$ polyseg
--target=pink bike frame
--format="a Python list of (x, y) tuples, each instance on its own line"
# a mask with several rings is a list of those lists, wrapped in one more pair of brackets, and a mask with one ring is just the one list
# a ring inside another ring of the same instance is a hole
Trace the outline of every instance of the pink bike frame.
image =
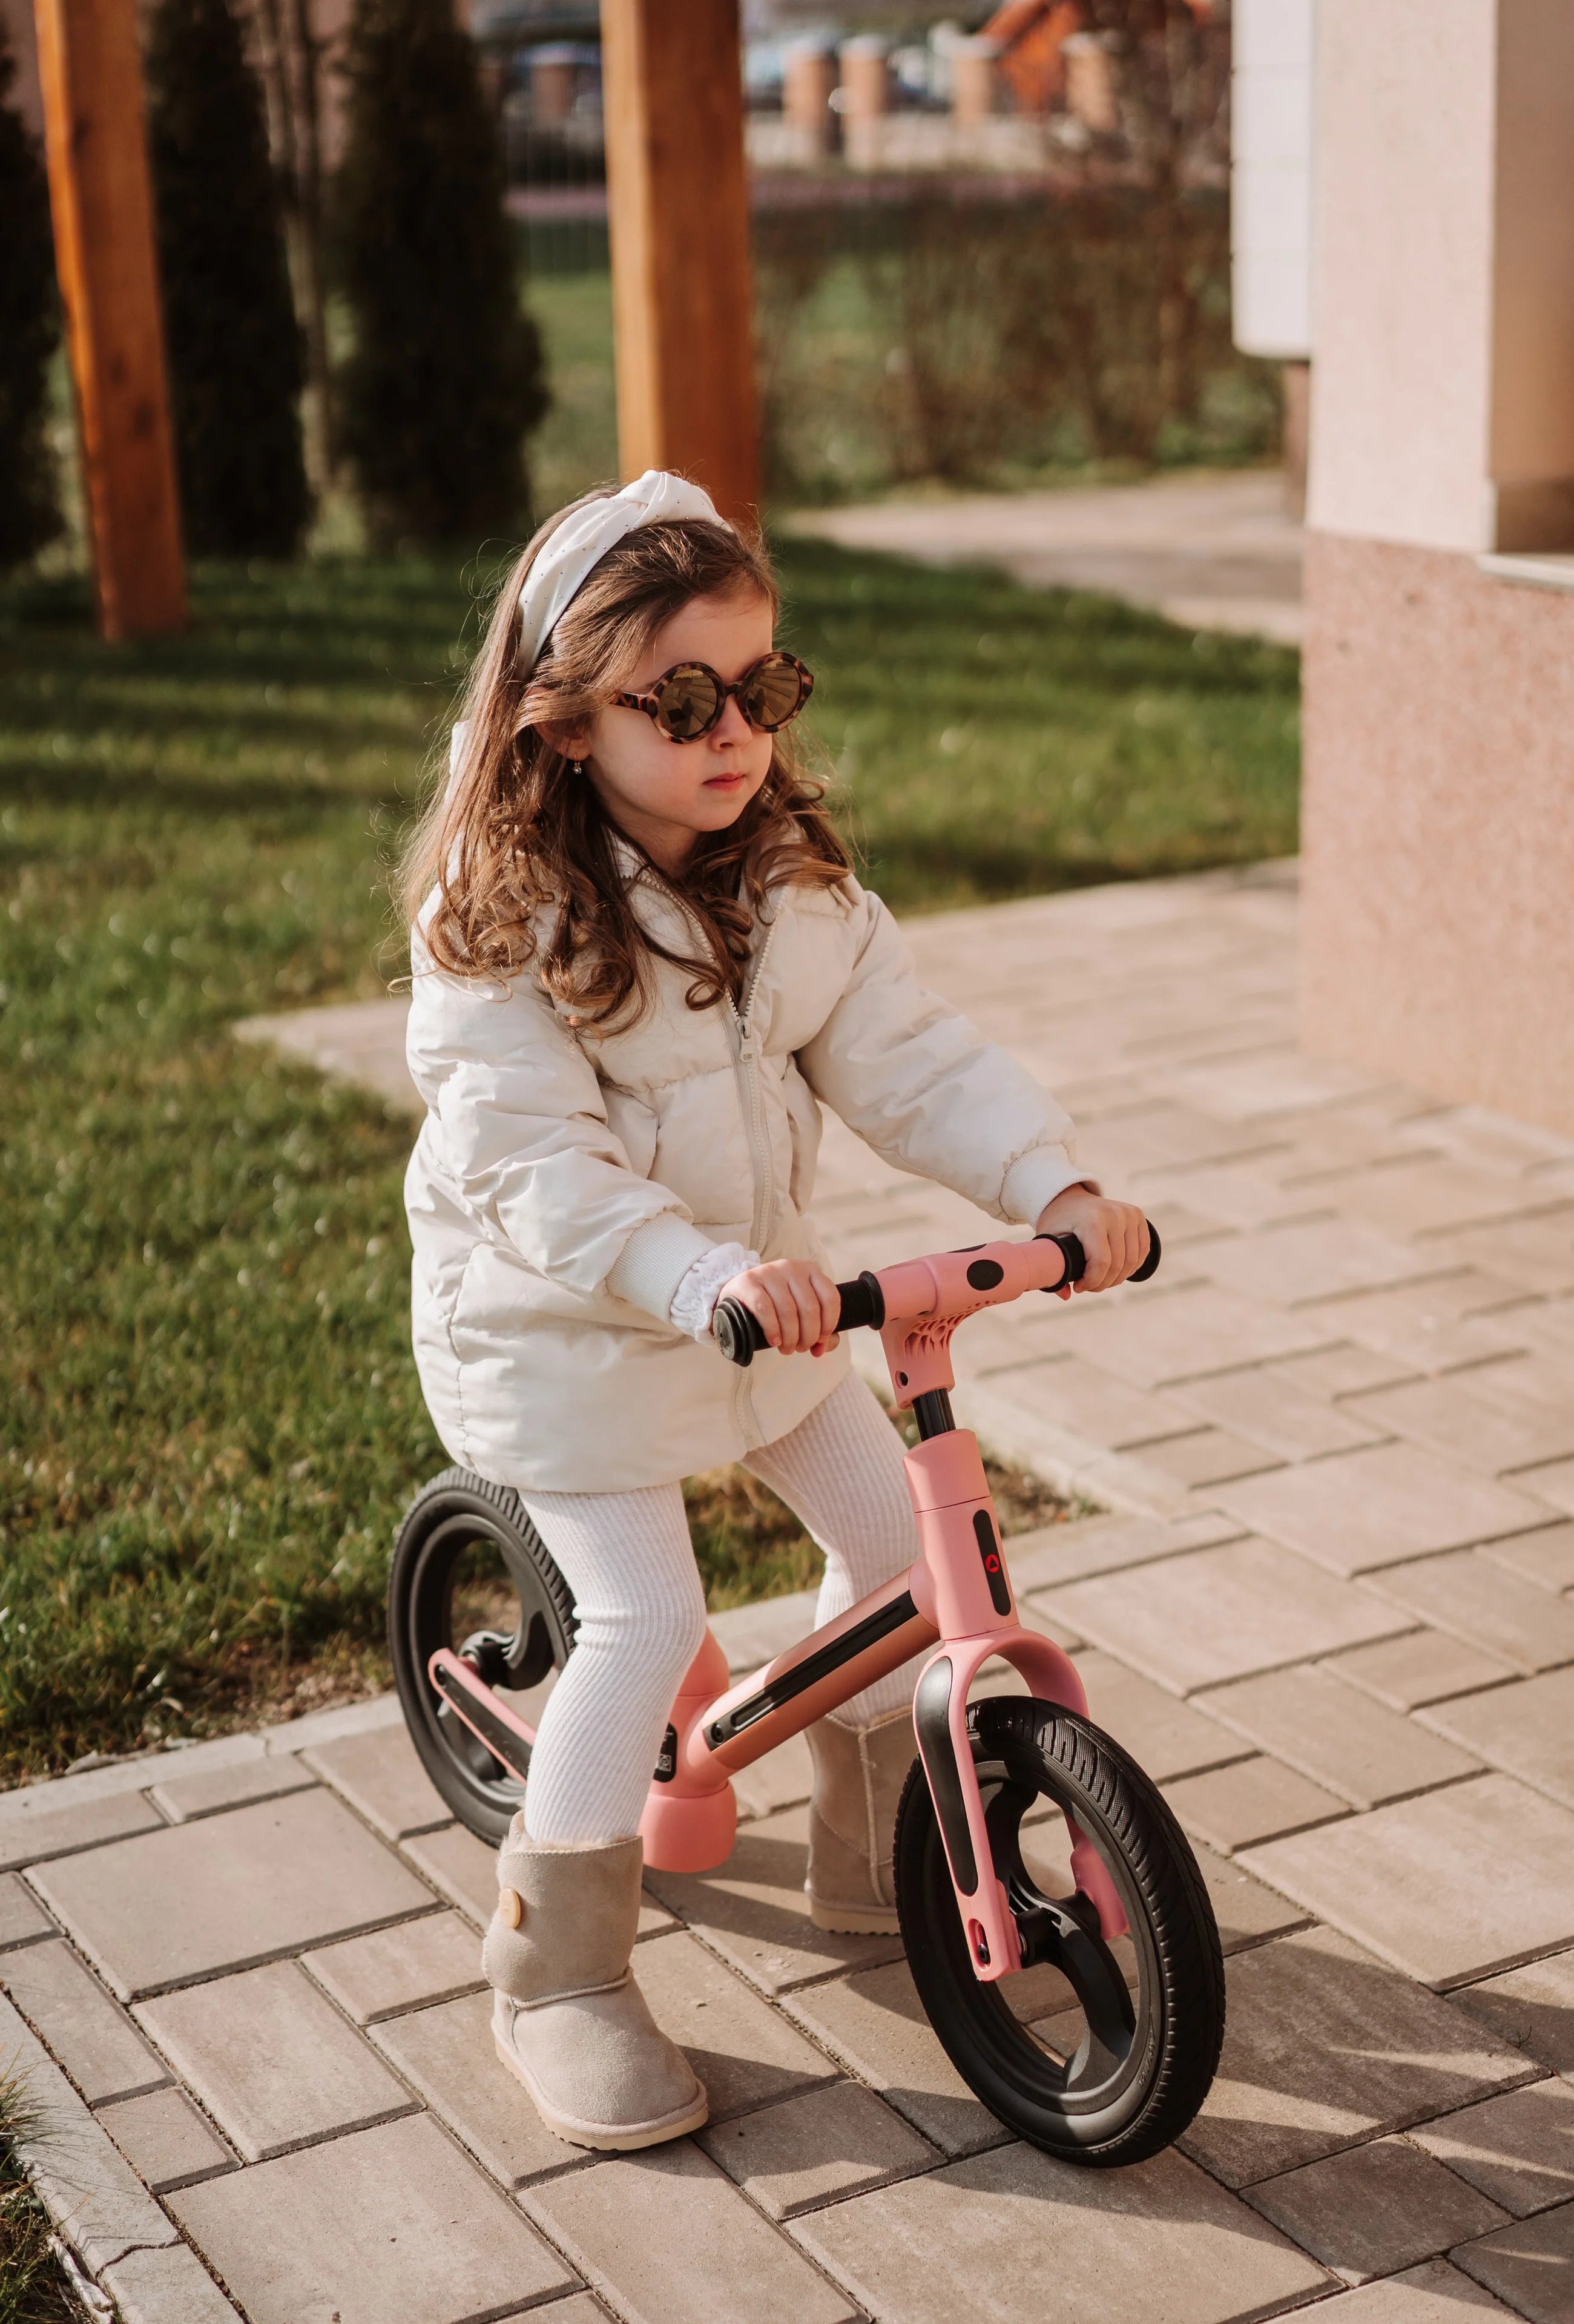
[[(921, 1549), (914, 1566), (742, 1682), (728, 1688), (725, 1657), (710, 1631), (683, 1681), (640, 1827), (647, 1863), (662, 1869), (699, 1872), (723, 1863), (732, 1847), (737, 1812), (730, 1777), (925, 1648), (932, 1650), (915, 1691), (915, 1729), (976, 1976), (990, 1982), (1022, 1967), (1017, 1932), (1004, 1886), (997, 1879), (966, 1722), (970, 1692), (981, 1665), (996, 1655), (1013, 1665), (1035, 1696), (1085, 1714), (1086, 1698), (1076, 1667), (1061, 1647), (1017, 1621), (1002, 1543), (975, 1435), (946, 1425), (905, 1455)], [(897, 1405), (947, 1395), (953, 1383), (949, 1342), (968, 1314), (1061, 1283), (1067, 1262), (1056, 1241), (1038, 1238), (916, 1259), (861, 1279), (877, 1286), (881, 1336)], [(445, 1648), (429, 1660), (430, 1682), (491, 1751), (524, 1781), (535, 1731), (483, 1683), (473, 1665)], [(1091, 1841), (1069, 1818), (1073, 1877), (1095, 1907), (1107, 1941), (1128, 1928), (1113, 1878)]]

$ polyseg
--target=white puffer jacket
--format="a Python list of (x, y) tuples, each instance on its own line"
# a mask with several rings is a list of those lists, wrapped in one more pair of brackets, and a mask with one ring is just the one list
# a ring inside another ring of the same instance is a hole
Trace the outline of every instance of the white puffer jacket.
[[(742, 1007), (687, 1008), (684, 973), (652, 962), (653, 1008), (633, 1026), (604, 1034), (573, 1021), (528, 972), (506, 983), (477, 983), (437, 971), (416, 931), (408, 1063), (428, 1110), (405, 1181), (414, 1252), (412, 1314), (416, 1362), (433, 1421), (451, 1456), (492, 1480), (529, 1490), (617, 1490), (669, 1481), (732, 1460), (794, 1428), (846, 1372), (847, 1348), (817, 1360), (764, 1352), (744, 1371), (669, 1323), (673, 1295), (693, 1264), (716, 1244), (736, 1240), (767, 1258), (824, 1255), (808, 1215), (824, 1102), (894, 1165), (949, 1185), (1003, 1221), (1030, 1225), (1054, 1196), (1076, 1179), (1068, 1116), (1009, 1056), (917, 983), (906, 946), (882, 902), (850, 880), (842, 890), (797, 886), (778, 891), (758, 927)], [(641, 921), (670, 948), (693, 953), (695, 938), (677, 899), (630, 853), (626, 863)]]

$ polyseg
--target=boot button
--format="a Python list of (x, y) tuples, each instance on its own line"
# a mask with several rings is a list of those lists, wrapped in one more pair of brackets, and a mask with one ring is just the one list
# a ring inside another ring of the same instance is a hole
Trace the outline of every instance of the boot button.
[(525, 1908), (522, 1898), (511, 1887), (504, 1886), (500, 1891), (498, 1907), (499, 1915), (509, 1927), (517, 1929), (523, 1920)]

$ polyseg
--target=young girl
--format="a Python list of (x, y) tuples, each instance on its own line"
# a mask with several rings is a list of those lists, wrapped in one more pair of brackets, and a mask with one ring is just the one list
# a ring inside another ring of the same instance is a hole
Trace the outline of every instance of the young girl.
[[(1078, 1178), (1066, 1114), (1014, 1061), (920, 985), (885, 906), (859, 886), (789, 733), (814, 680), (772, 642), (778, 594), (761, 544), (722, 521), (703, 491), (653, 471), (622, 491), (588, 495), (541, 528), (502, 591), (456, 730), (451, 782), (418, 834), (410, 867), (413, 982), (409, 1062), (429, 1110), (409, 1170), (415, 1352), (429, 1411), (452, 1458), (516, 1491), (576, 1599), (577, 1642), (542, 1715), (527, 1796), (500, 1853), (500, 1903), (483, 1950), (499, 2053), (557, 2135), (594, 2148), (636, 2149), (701, 2126), (707, 2099), (683, 2053), (657, 2029), (629, 1972), (642, 1872), (638, 1826), (675, 1692), (701, 1641), (706, 1614), (678, 1480), (728, 1462), (744, 1462), (796, 1511), (826, 1556), (817, 1618), (825, 1622), (913, 1562), (917, 1544), (897, 1436), (836, 1340), (837, 1298), (809, 1213), (823, 1102), (892, 1163), (952, 1187), (1006, 1222), (1081, 1236), (1091, 1291), (1123, 1281), (1146, 1253), (1142, 1215)], [(815, 1768), (807, 1891), (815, 1924), (831, 1930), (894, 1930), (891, 1853), (897, 1797), (913, 1755), (910, 1665), (809, 1730)], [(747, 1371), (730, 1366), (711, 1340), (712, 1312), (724, 1292), (753, 1311), (771, 1345)]]

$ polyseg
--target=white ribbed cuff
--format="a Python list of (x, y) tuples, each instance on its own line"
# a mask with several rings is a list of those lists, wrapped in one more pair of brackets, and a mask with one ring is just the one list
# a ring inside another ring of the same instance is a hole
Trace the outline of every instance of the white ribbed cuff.
[(1096, 1194), (1100, 1191), (1097, 1182), (1078, 1169), (1063, 1145), (1046, 1143), (1032, 1148), (1015, 1161), (1005, 1176), (999, 1205), (1008, 1219), (1034, 1227), (1047, 1204), (1070, 1186), (1081, 1185)]
[(715, 1246), (688, 1269), (678, 1286), (671, 1305), (670, 1320), (675, 1328), (701, 1342), (710, 1339), (714, 1308), (724, 1286), (737, 1275), (760, 1263), (759, 1255), (736, 1242)]
[(687, 1221), (670, 1212), (662, 1213), (640, 1226), (629, 1238), (607, 1277), (606, 1287), (614, 1296), (643, 1309), (665, 1324), (669, 1323), (673, 1297), (689, 1269), (716, 1248), (711, 1240)]

